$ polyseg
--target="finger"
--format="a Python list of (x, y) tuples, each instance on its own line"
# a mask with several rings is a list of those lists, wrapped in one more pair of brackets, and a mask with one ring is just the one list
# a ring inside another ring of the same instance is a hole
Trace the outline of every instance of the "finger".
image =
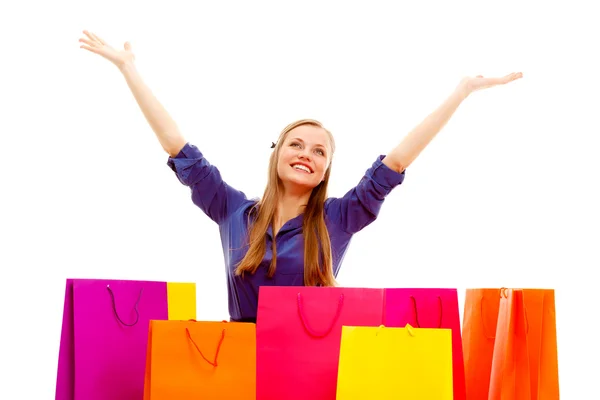
[(518, 72), (520, 73), (512, 73), (505, 76), (504, 78), (506, 82), (510, 82), (520, 78), (522, 77), (522, 73)]
[(93, 33), (91, 33), (94, 38), (100, 43), (103, 45), (106, 43), (97, 35)]
[(484, 79), (484, 85), (487, 86), (493, 86), (505, 84), (510, 82), (514, 80), (513, 74), (509, 74), (502, 77), (490, 78), (488, 78)]
[(102, 45), (105, 45), (105, 42), (96, 35), (93, 33), (86, 30), (84, 30), (83, 33), (87, 36), (93, 41), (97, 42)]
[(481, 81), (480, 85), (483, 87), (488, 87), (497, 85), (503, 82), (503, 78), (485, 78), (481, 77)]
[(83, 32), (89, 39), (94, 41), (96, 40), (90, 32), (86, 30), (83, 30)]
[(97, 54), (100, 54), (99, 49), (95, 47), (91, 47), (86, 45), (81, 45), (80, 48), (90, 51)]
[(96, 47), (100, 45), (99, 43), (92, 41), (89, 40), (84, 38), (80, 38), (79, 41), (93, 47)]
[(125, 42), (124, 45), (124, 49), (128, 51), (132, 50), (131, 49), (131, 45), (130, 42)]

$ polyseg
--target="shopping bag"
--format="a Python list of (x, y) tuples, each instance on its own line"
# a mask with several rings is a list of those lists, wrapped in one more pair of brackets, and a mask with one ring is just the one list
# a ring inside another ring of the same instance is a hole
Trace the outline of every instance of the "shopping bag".
[(331, 287), (264, 287), (260, 287), (257, 320), (257, 398), (261, 400), (307, 400), (335, 399), (342, 325), (363, 326), (379, 326), (382, 320), (383, 306), (383, 289)]
[[(558, 348), (556, 324), (555, 293), (553, 289), (523, 289), (524, 304), (530, 319), (528, 340), (529, 348), (531, 372), (531, 379), (534, 395), (537, 387), (537, 397), (531, 396), (535, 400), (555, 400), (560, 398), (560, 392), (558, 362)], [(539, 299), (542, 294), (541, 309)]]
[(492, 363), (498, 318), (500, 299), (500, 289), (483, 288), (479, 289), (467, 289), (465, 295), (462, 334), (462, 340), (465, 370), (466, 400), (484, 400), (488, 399)]
[(66, 283), (63, 317), (57, 373), (56, 400), (120, 400), (143, 399), (144, 373), (149, 321), (154, 319), (163, 320), (171, 318), (195, 318), (196, 308), (195, 283), (181, 283), (123, 280), (68, 279)]
[(342, 330), (336, 400), (358, 399), (372, 399), (449, 400), (453, 399), (452, 354), (452, 333), (450, 329), (413, 328), (409, 323), (405, 328), (371, 327), (360, 327), (344, 326)]
[(385, 292), (385, 305), (383, 325), (387, 327), (402, 327), (408, 324), (418, 328), (439, 328), (450, 329), (452, 334), (453, 378), (453, 400), (465, 400), (465, 381), (460, 319), (457, 290), (449, 288), (387, 288)]
[(201, 399), (223, 399), (252, 400), (256, 399), (256, 329), (254, 323), (199, 321), (151, 321), (148, 342), (144, 395), (144, 400)]
[(558, 364), (554, 292), (550, 289), (502, 289), (501, 294), (491, 370), (488, 400), (512, 399), (517, 400), (559, 400)]

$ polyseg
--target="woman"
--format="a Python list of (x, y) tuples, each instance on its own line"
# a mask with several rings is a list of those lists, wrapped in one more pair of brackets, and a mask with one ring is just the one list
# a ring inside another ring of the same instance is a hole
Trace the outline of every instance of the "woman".
[(248, 200), (243, 193), (228, 186), (222, 179), (217, 168), (211, 165), (197, 148), (186, 141), (169, 115), (142, 80), (134, 65), (134, 57), (130, 44), (126, 42), (122, 51), (114, 49), (93, 33), (84, 30), (85, 37), (80, 39), (82, 48), (104, 57), (120, 69), (140, 108), (163, 148), (169, 155), (168, 164), (181, 182), (191, 188), (193, 202), (219, 225), (228, 275), (229, 310), (232, 321), (256, 321), (259, 287), (265, 285), (306, 285), (333, 286), (342, 260), (352, 236), (376, 219), (384, 199), (392, 189), (403, 182), (405, 170), (448, 121), (462, 101), (474, 91), (510, 82), (522, 77), (522, 73), (514, 73), (501, 78), (464, 78), (443, 104), (407, 135), (403, 141), (387, 155), (378, 157), (356, 186), (340, 198), (327, 198), (327, 189), (335, 146), (332, 135), (316, 120), (303, 120), (290, 124), (281, 132), (270, 158), (268, 183), (261, 201)]

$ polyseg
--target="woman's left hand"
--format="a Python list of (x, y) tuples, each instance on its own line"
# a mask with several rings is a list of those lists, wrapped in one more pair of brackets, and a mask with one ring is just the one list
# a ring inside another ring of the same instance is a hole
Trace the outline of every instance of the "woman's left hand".
[(514, 81), (523, 77), (523, 75), (520, 71), (516, 73), (512, 73), (502, 77), (488, 78), (479, 75), (475, 77), (467, 77), (461, 80), (459, 87), (464, 93), (467, 96), (475, 91), (488, 88), (499, 85), (503, 85)]

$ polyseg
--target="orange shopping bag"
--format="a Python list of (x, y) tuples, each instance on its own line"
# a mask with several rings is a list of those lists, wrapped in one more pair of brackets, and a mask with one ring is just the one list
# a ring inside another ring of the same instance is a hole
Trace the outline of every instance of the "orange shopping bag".
[(463, 342), (465, 365), (467, 400), (522, 400), (559, 400), (558, 366), (554, 290), (548, 289), (503, 289), (470, 289), (466, 291), (463, 326)]
[(147, 351), (144, 394), (144, 400), (190, 399), (194, 398), (254, 400), (256, 396), (256, 329), (253, 323), (195, 321), (155, 321), (150, 321)]
[(554, 289), (502, 289), (501, 294), (490, 380), (488, 400), (559, 400), (558, 364)]
[(468, 289), (466, 292), (463, 318), (462, 339), (465, 374), (466, 400), (486, 400), (488, 396), (498, 314), (500, 299), (500, 289)]

